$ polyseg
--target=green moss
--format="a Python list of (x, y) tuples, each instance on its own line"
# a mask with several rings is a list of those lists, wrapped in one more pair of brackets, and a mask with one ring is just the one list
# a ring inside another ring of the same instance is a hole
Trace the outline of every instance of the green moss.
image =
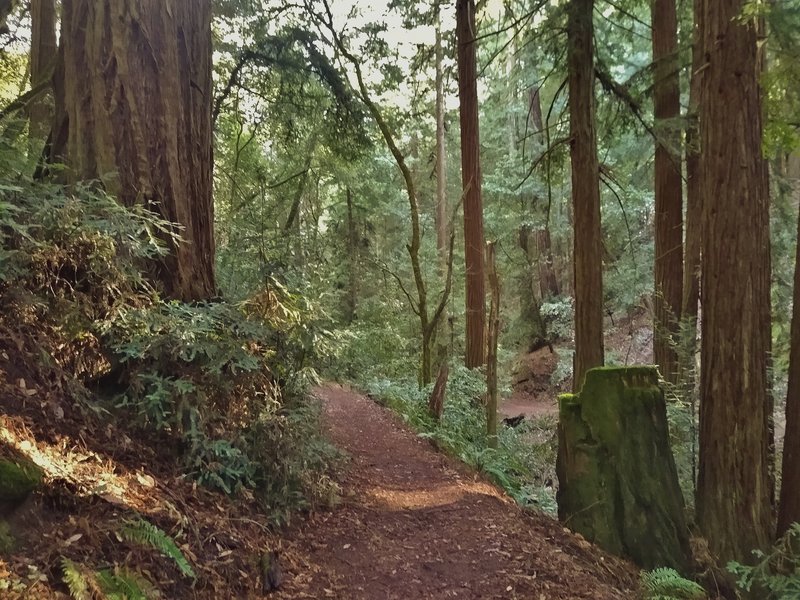
[(558, 475), (560, 485), (558, 499), (560, 518), (573, 529), (610, 552), (627, 556), (646, 568), (666, 565), (684, 571), (688, 556), (688, 532), (685, 522), (683, 499), (677, 482), (677, 473), (669, 444), (664, 397), (659, 385), (656, 367), (633, 367), (606, 367), (589, 370), (581, 394), (561, 396), (560, 403)]
[(11, 533), (8, 523), (4, 520), (0, 519), (0, 556), (11, 554), (15, 547), (16, 541)]
[(29, 460), (19, 457), (13, 458), (0, 458), (0, 503), (7, 505), (14, 505), (21, 502), (41, 484), (43, 477), (43, 472), (39, 467)]

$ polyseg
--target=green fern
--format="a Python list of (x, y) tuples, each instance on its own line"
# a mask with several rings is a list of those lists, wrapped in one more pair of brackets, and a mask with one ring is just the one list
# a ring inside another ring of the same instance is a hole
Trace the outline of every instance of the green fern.
[(113, 570), (105, 569), (97, 572), (95, 575), (97, 582), (107, 600), (148, 600), (148, 594), (143, 590), (150, 587), (148, 582), (136, 574), (117, 569)]
[(61, 564), (63, 575), (63, 580), (67, 587), (73, 600), (93, 600), (89, 590), (89, 583), (85, 574), (79, 565), (65, 557), (61, 557)]
[(185, 576), (196, 580), (196, 574), (184, 555), (169, 535), (151, 523), (142, 519), (126, 521), (120, 531), (123, 538), (131, 542), (151, 547), (157, 550), (163, 555), (173, 560), (180, 571)]
[(643, 572), (641, 576), (641, 584), (644, 600), (703, 600), (707, 598), (706, 592), (699, 584), (684, 578), (674, 569), (666, 568), (659, 568), (649, 572)]

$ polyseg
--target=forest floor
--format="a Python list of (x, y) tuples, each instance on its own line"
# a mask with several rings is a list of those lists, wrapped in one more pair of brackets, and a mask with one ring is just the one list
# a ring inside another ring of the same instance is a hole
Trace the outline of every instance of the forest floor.
[(532, 600), (591, 599), (600, 600), (635, 598), (636, 572), (629, 564), (605, 554), (549, 517), (521, 509), (503, 493), (457, 461), (442, 454), (403, 425), (395, 414), (350, 389), (332, 384), (315, 390), (324, 407), (325, 421), (331, 440), (352, 458), (339, 477), (344, 499), (334, 511), (317, 513), (286, 535), (281, 553), (286, 580), (276, 597), (285, 599), (310, 598), (374, 599), (521, 598)]

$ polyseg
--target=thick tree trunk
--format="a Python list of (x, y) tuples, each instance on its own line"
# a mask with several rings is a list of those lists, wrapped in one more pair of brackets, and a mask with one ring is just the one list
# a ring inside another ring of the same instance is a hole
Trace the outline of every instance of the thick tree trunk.
[[(781, 484), (777, 531), (779, 536), (783, 534), (793, 522), (800, 522), (800, 215), (798, 215), (798, 238), (794, 279), (793, 304), (793, 312), (791, 326), (790, 360), (788, 378), (788, 386), (786, 404), (786, 421), (783, 451)], [(795, 189), (800, 191), (800, 182), (794, 181)]]
[(655, 369), (651, 367), (593, 369), (589, 372), (580, 394), (562, 396), (559, 401), (559, 448), (557, 460), (559, 519), (573, 530), (610, 552), (628, 557), (646, 569), (669, 566), (685, 572), (689, 564), (689, 534), (685, 519), (684, 503), (670, 446), (665, 401)]
[(570, 147), (572, 170), (572, 196), (574, 211), (574, 277), (575, 299), (575, 353), (573, 375), (573, 390), (580, 391), (586, 373), (590, 368), (601, 366), (604, 361), (603, 318), (602, 256), (599, 178), (594, 111), (593, 0), (570, 0), (568, 21), (568, 59), (569, 75)]
[(485, 361), (485, 347), (484, 332), (486, 320), (485, 313), (484, 231), (481, 192), (481, 172), (480, 168), (476, 54), (475, 0), (457, 0), (456, 7), (457, 26), (456, 26), (460, 112), (462, 179), (464, 194), (464, 222), (466, 281), (466, 348), (465, 365), (470, 368), (481, 367)]
[(762, 107), (758, 80), (757, 31), (754, 21), (740, 19), (742, 1), (703, 0), (698, 19), (705, 63), (702, 75), (700, 130), (704, 198), (703, 259), (701, 294), (703, 308), (699, 470), (696, 504), (698, 523), (710, 543), (712, 552), (725, 564), (727, 560), (750, 561), (752, 549), (764, 549), (770, 544), (771, 537), (770, 400), (767, 357), (770, 350), (770, 257), (768, 171), (761, 153)]
[(215, 294), (212, 177), (211, 98), (211, 0), (184, 0), (166, 3), (160, 0), (63, 0), (61, 52), (63, 70), (57, 78), (57, 129), (53, 150), (55, 158), (67, 164), (69, 177), (76, 180), (99, 179), (126, 206), (141, 204), (180, 226), (179, 233), (185, 242), (173, 247), (170, 256), (157, 266), (155, 275), (169, 296), (186, 300), (207, 298)]
[[(54, 65), (58, 50), (56, 35), (56, 15), (55, 0), (31, 0), (30, 8), (31, 12), (31, 31), (30, 76), (31, 88), (35, 88), (51, 79)], [(40, 97), (32, 103), (29, 109), (30, 135), (31, 139), (36, 141), (43, 140), (47, 137), (51, 129), (53, 116), (52, 95), (45, 95)]]
[(682, 301), (683, 271), (683, 222), (680, 130), (677, 122), (680, 116), (680, 97), (676, 7), (675, 0), (652, 0), (652, 14), (654, 78), (654, 114), (657, 135), (654, 172), (655, 178), (655, 279), (654, 359), (663, 377), (669, 381), (674, 381), (678, 372), (677, 355), (670, 343), (670, 338), (677, 333)]

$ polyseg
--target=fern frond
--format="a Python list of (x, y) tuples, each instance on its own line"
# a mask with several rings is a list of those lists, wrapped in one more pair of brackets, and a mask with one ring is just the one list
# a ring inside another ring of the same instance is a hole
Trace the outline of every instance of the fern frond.
[(120, 531), (123, 538), (131, 542), (151, 547), (157, 550), (164, 556), (172, 560), (184, 576), (196, 579), (196, 574), (184, 555), (169, 535), (148, 521), (141, 519), (126, 521)]
[(644, 592), (644, 600), (704, 600), (707, 596), (705, 590), (698, 584), (681, 576), (678, 572), (670, 568), (659, 568), (649, 572), (643, 572), (641, 576), (641, 586)]
[(135, 574), (120, 570), (116, 570), (103, 569), (94, 574), (103, 593), (108, 600), (148, 600), (148, 596), (144, 590), (145, 587), (149, 587), (149, 582), (143, 581), (139, 581), (139, 577)]
[(61, 557), (61, 565), (63, 576), (63, 580), (68, 589), (73, 600), (92, 600), (86, 575), (78, 565), (66, 557)]

